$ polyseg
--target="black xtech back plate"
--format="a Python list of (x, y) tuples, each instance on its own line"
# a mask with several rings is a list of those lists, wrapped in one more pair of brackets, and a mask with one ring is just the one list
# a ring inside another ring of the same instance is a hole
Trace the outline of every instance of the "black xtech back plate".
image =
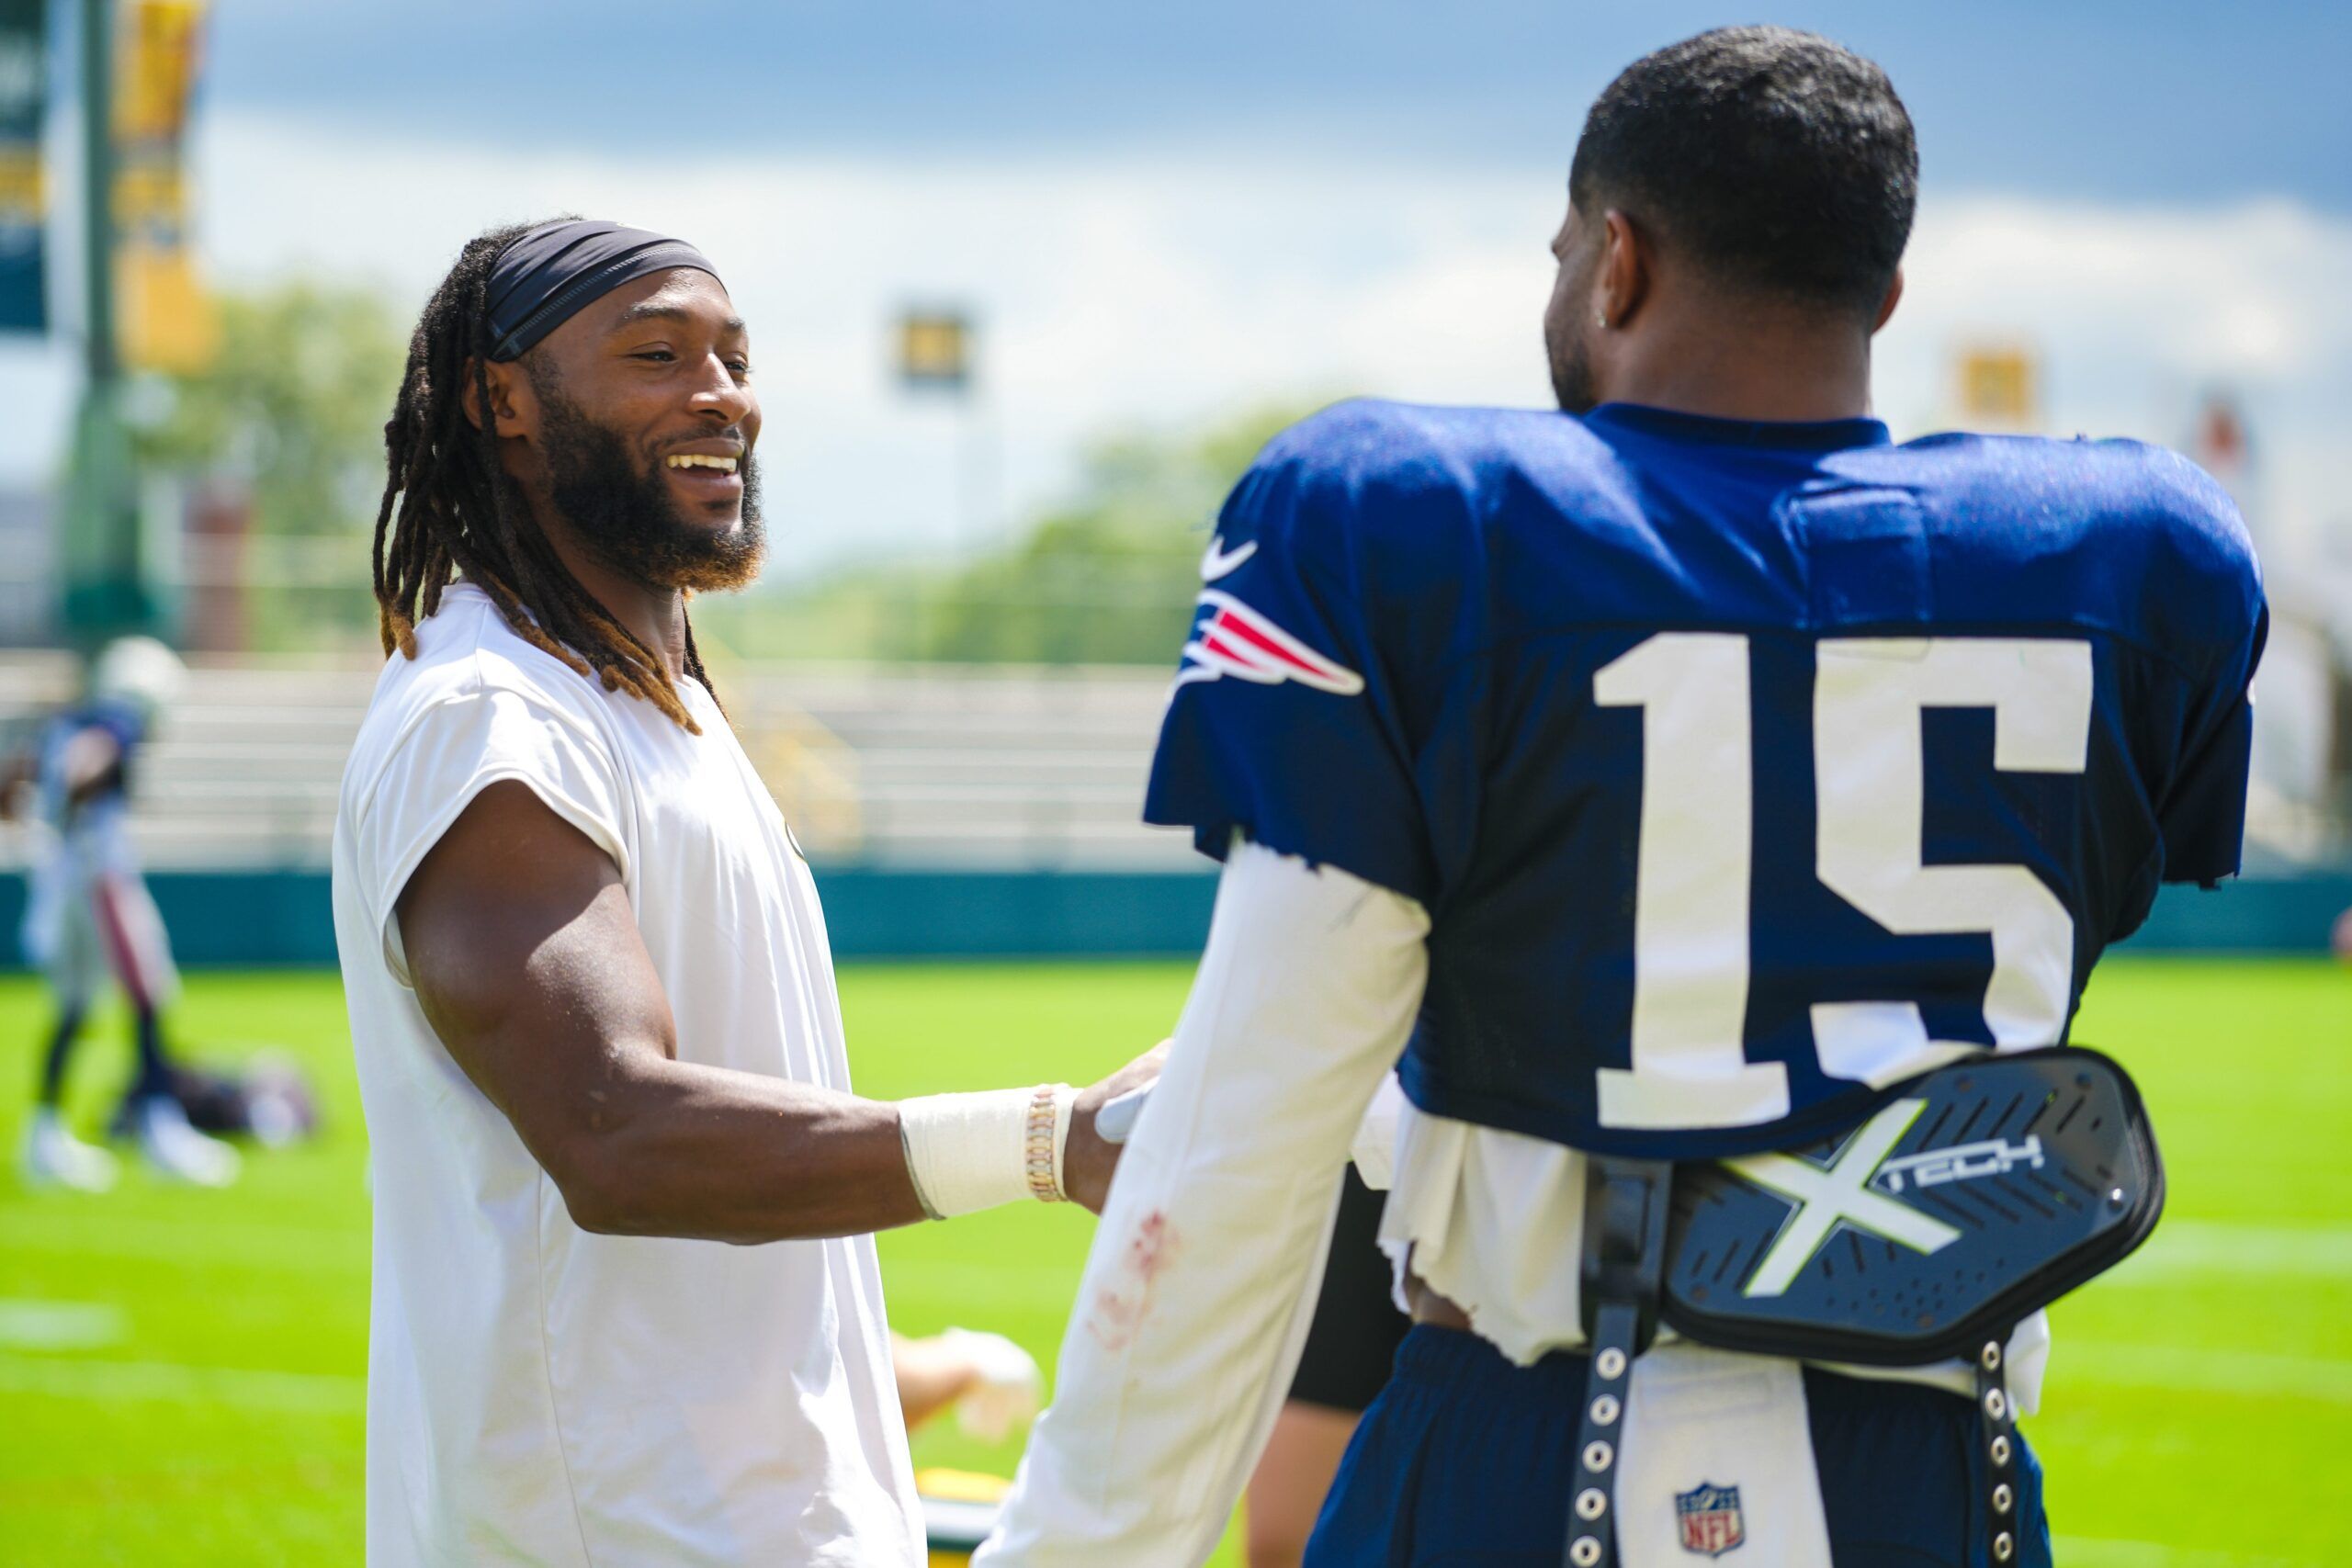
[(2162, 1164), (2135, 1088), (2118, 1065), (2093, 1050), (2069, 1047), (1970, 1058), (1888, 1090), (1859, 1127), (1788, 1152), (1678, 1167), (1668, 1240), (1662, 1317), (1687, 1338), (1735, 1350), (1880, 1365), (1913, 1365), (1973, 1352), (2024, 1315), (2120, 1261), (2153, 1230), (2164, 1199)]

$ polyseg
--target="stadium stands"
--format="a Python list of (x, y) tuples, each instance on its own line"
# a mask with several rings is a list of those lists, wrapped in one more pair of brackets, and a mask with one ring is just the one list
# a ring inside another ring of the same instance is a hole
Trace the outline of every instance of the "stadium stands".
[[(741, 679), (753, 755), (818, 854), (939, 866), (1161, 866), (1190, 862), (1189, 836), (1144, 829), (1138, 822), (1147, 771), (1168, 685), (1162, 673), (1075, 667), (1046, 671), (974, 667), (897, 667), (884, 671), (803, 667)], [(847, 782), (855, 813), (835, 838), (821, 835), (837, 818), (822, 796), (777, 762), (773, 738), (795, 733), (768, 702), (821, 726), (854, 769)]]
[[(1148, 761), (1166, 689), (1164, 675), (1130, 670), (733, 666), (717, 671), (748, 750), (777, 795), (806, 850), (821, 860), (944, 868), (1159, 868), (1189, 863), (1188, 838), (1143, 829), (1137, 819)], [(137, 833), (153, 867), (322, 866), (327, 860), (341, 770), (375, 677), (368, 664), (248, 658), (234, 662), (198, 661), (185, 700), (166, 720), (136, 787)], [(17, 654), (0, 658), (0, 731), (22, 734), (74, 691), (74, 666), (63, 654)], [(22, 864), (26, 848), (19, 829), (0, 849), (7, 864)]]

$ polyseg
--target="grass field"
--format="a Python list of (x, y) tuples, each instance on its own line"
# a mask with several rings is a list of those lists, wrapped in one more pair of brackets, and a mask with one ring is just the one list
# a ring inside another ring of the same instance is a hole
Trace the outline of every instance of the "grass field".
[[(243, 1185), (226, 1194), (171, 1190), (137, 1176), (105, 1199), (29, 1194), (0, 1177), (0, 1564), (338, 1564), (358, 1561), (368, 1253), (364, 1138), (332, 976), (195, 976), (177, 1017), (178, 1033), (202, 1055), (231, 1056), (247, 1041), (291, 1047), (319, 1074), (331, 1122), (316, 1145), (253, 1159)], [(2046, 1413), (2027, 1427), (2048, 1462), (2060, 1562), (2073, 1568), (2345, 1562), (2343, 1504), (2352, 1490), (2352, 1167), (2341, 1154), (2352, 1107), (2352, 971), (2313, 964), (2120, 961), (2099, 971), (2077, 1037), (2126, 1056), (2145, 1087), (2170, 1162), (2171, 1209), (2143, 1253), (2062, 1307)], [(1088, 1076), (1169, 1025), (1189, 976), (1178, 964), (852, 968), (842, 982), (859, 1087), (876, 1095)], [(886, 1236), (882, 1253), (894, 1324), (917, 1334), (956, 1323), (1004, 1331), (1050, 1366), (1090, 1228), (1082, 1213), (1028, 1206)], [(0, 1145), (16, 1150), (44, 1011), (33, 984), (0, 978)], [(107, 1106), (128, 1054), (110, 1021), (77, 1066), (73, 1101), (86, 1118)], [(1009, 1471), (1017, 1448), (977, 1446), (947, 1428), (918, 1437), (917, 1461)]]

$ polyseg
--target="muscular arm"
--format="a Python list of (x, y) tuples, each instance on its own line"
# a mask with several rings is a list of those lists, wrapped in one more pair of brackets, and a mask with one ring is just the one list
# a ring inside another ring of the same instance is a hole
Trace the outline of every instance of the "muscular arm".
[[(504, 1115), (560, 1190), (576, 1223), (594, 1232), (705, 1238), (743, 1243), (865, 1233), (925, 1217), (904, 1156), (896, 1106), (789, 1081), (677, 1061), (675, 1023), (612, 860), (519, 782), (498, 782), (482, 790), (425, 856), (399, 896), (396, 912), (412, 980), (426, 1017), (455, 1061)], [(1099, 1210), (1117, 1154), (1092, 1134), (1094, 1110), (1157, 1068), (1147, 1061), (1080, 1093), (1073, 1113), (1065, 1183), (1072, 1198)]]
[(462, 1070), (503, 1112), (561, 1190), (575, 1221), (589, 1231), (752, 1242), (853, 1234), (903, 1224), (924, 1217), (902, 1153), (895, 1107), (802, 1084), (677, 1061), (674, 1021), (612, 860), (518, 782), (484, 788), (425, 857), (401, 894), (396, 909), (413, 982), (428, 1021)]

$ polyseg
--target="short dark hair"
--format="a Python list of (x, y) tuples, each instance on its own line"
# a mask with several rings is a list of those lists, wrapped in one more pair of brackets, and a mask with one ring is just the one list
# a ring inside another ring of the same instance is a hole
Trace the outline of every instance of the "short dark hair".
[(1912, 120), (1880, 66), (1818, 35), (1760, 25), (1712, 30), (1646, 55), (1624, 70), (1594, 102), (1576, 151), (1568, 183), (1572, 203), (1589, 215), (1614, 205), (1690, 254), (1725, 283), (1804, 302), (1874, 311), (1891, 285), (1910, 231), (1917, 202), (1917, 156)]

